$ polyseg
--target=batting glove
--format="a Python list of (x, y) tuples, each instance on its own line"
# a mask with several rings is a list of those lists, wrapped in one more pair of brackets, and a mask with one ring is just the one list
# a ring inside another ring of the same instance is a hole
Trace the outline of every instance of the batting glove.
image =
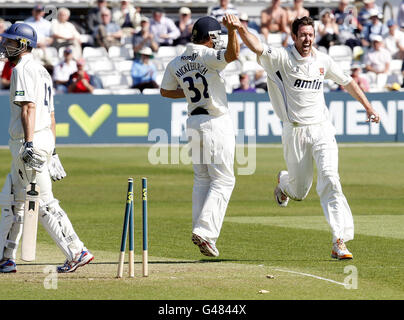
[(56, 152), (56, 150), (55, 148), (48, 167), (50, 176), (52, 179), (54, 181), (63, 179), (67, 175)]
[(35, 150), (33, 146), (33, 142), (29, 141), (24, 143), (20, 151), (20, 155), (23, 162), (29, 167), (38, 172), (42, 172), (46, 159), (43, 155), (40, 154)]

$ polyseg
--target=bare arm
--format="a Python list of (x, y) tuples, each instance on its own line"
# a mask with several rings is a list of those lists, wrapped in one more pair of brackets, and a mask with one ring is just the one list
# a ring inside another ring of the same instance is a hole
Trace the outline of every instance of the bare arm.
[(237, 27), (237, 29), (244, 44), (251, 50), (255, 53), (260, 56), (263, 52), (263, 46), (259, 39), (254, 35), (247, 30), (243, 25), (241, 25)]
[[(367, 122), (372, 121), (377, 123), (381, 120), (379, 116), (372, 107), (366, 96), (355, 81), (353, 79), (349, 84), (345, 86), (346, 91), (354, 98), (362, 104), (366, 111), (368, 119)], [(372, 119), (373, 115), (375, 117)]]
[(161, 88), (160, 91), (160, 93), (163, 97), (170, 98), (174, 99), (185, 98), (185, 95), (182, 89), (179, 88), (174, 90), (168, 90)]
[(56, 141), (56, 124), (54, 112), (51, 112), (51, 128), (53, 135)]
[(24, 137), (26, 142), (32, 142), (35, 128), (36, 111), (36, 107), (34, 103), (29, 101), (24, 101), (20, 103), (21, 107), (21, 119), (24, 132)]
[(236, 32), (236, 26), (238, 23), (241, 25), (240, 20), (239, 22), (238, 18), (233, 15), (226, 14), (224, 18), (223, 17), (223, 22), (224, 26), (228, 29), (228, 40), (227, 47), (226, 51), (224, 55), (226, 62), (228, 62), (229, 63), (238, 59), (240, 50), (240, 44), (239, 44)]

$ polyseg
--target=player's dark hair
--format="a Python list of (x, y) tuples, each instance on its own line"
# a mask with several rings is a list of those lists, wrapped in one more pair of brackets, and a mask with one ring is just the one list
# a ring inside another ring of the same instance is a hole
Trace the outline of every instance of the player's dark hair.
[(292, 24), (292, 33), (297, 36), (298, 31), (300, 27), (300, 26), (304, 25), (310, 26), (310, 24), (313, 28), (314, 30), (314, 22), (312, 18), (307, 16), (303, 16), (305, 17), (295, 19)]
[(195, 39), (192, 39), (192, 42), (195, 44), (202, 44), (210, 40), (210, 36), (208, 35), (206, 35), (206, 36)]

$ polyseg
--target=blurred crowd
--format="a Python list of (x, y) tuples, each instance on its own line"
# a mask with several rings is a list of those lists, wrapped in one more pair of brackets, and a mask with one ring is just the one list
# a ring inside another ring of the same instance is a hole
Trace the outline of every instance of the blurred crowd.
[[(165, 52), (164, 47), (181, 47), (190, 42), (193, 23), (196, 19), (189, 7), (179, 8), (176, 18), (170, 18), (162, 8), (155, 8), (151, 14), (142, 14), (142, 8), (136, 6), (129, 0), (121, 0), (118, 6), (112, 8), (106, 0), (97, 0), (96, 6), (89, 11), (84, 26), (70, 19), (71, 13), (68, 8), (58, 8), (56, 17), (50, 21), (45, 15), (45, 7), (40, 4), (35, 5), (30, 16), (23, 21), (34, 27), (38, 36), (38, 47), (32, 53), (41, 60), (52, 76), (57, 93), (73, 93), (90, 92), (105, 87), (101, 78), (94, 72), (89, 72), (83, 52), (86, 47), (103, 48), (109, 53), (113, 47), (131, 47), (133, 60), (130, 70), (131, 83), (127, 86), (142, 91), (147, 88), (157, 89), (160, 85), (157, 77), (158, 69), (153, 60), (157, 53)], [(340, 0), (337, 8), (323, 8), (316, 17), (316, 32), (315, 47), (327, 53), (334, 47), (349, 47), (353, 59), (348, 70), (364, 91), (400, 90), (404, 83), (388, 83), (392, 61), (401, 60), (401, 73), (404, 72), (404, 0), (401, 4), (396, 20), (385, 20), (381, 9), (375, 4), (375, 0), (365, 0), (353, 3), (348, 0)], [(272, 45), (287, 46), (292, 44), (291, 33), (291, 24), (294, 19), (310, 15), (302, 0), (294, 0), (292, 7), (283, 8), (280, 0), (272, 0), (268, 8), (257, 8), (257, 15), (252, 20), (245, 12), (241, 12), (228, 0), (219, 0), (217, 5), (208, 9), (207, 14), (214, 17), (221, 22), (225, 13), (236, 14), (247, 28), (263, 41)], [(258, 66), (254, 72), (244, 72), (241, 66), (237, 73), (238, 81), (234, 86), (234, 92), (253, 92), (266, 89), (265, 73)], [(6, 60), (2, 66), (1, 89), (8, 89), (12, 67)], [(252, 52), (241, 42), (240, 65), (257, 60)], [(0, 18), (0, 33), (4, 31), (11, 23)], [(342, 90), (338, 86), (331, 90)], [(222, 33), (227, 33), (223, 28)]]

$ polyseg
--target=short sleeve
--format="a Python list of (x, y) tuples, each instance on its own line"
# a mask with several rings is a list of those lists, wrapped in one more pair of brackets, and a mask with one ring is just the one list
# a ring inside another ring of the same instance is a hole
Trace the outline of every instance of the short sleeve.
[(164, 73), (163, 78), (161, 84), (161, 88), (167, 90), (175, 90), (178, 88), (178, 84), (177, 80), (173, 74), (172, 73), (172, 69), (169, 64), (166, 69)]
[(267, 71), (271, 71), (276, 68), (279, 64), (282, 56), (281, 49), (272, 47), (269, 47), (265, 45), (263, 47), (263, 51), (261, 55), (257, 55), (257, 62)]
[(10, 92), (13, 98), (13, 102), (19, 105), (19, 102), (25, 101), (36, 102), (35, 95), (34, 90), (35, 92), (34, 84), (36, 83), (35, 78), (28, 70), (21, 70), (14, 67), (12, 74), (12, 80), (14, 83), (14, 88), (15, 88), (14, 92)]
[(329, 65), (325, 75), (325, 78), (333, 81), (340, 85), (345, 86), (349, 84), (352, 80), (352, 78), (344, 73), (342, 68), (330, 58), (327, 60), (329, 61)]
[(225, 59), (225, 54), (226, 50), (217, 50), (209, 48), (209, 49), (204, 52), (203, 58), (206, 64), (210, 67), (217, 70), (222, 70), (226, 67), (228, 63)]

